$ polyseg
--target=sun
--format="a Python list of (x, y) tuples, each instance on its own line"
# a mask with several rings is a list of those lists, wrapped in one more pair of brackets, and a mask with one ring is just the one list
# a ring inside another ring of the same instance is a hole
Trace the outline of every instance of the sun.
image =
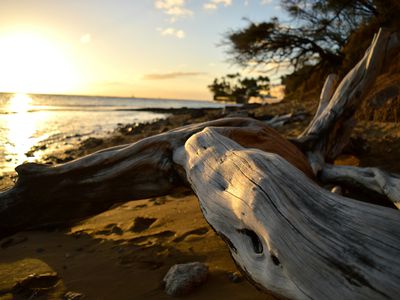
[(26, 31), (28, 32), (16, 32), (7, 34), (0, 36), (0, 92), (31, 93), (65, 93), (74, 89), (78, 82), (78, 77), (67, 54), (61, 45), (39, 34)]

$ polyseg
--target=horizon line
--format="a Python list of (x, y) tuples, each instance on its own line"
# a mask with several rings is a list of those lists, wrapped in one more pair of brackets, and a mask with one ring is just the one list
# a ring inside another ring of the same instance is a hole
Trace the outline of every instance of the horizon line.
[(53, 93), (39, 93), (19, 92), (0, 92), (0, 96), (2, 94), (23, 94), (27, 95), (48, 96), (60, 96), (81, 97), (88, 97), (109, 98), (130, 99), (140, 99), (147, 100), (145, 99), (154, 100), (168, 100), (189, 101), (200, 101), (215, 102), (215, 100), (199, 99), (177, 98), (171, 98), (153, 97), (149, 97), (127, 96), (121, 96), (107, 95), (85, 94), (73, 94), (65, 93), (67, 94)]

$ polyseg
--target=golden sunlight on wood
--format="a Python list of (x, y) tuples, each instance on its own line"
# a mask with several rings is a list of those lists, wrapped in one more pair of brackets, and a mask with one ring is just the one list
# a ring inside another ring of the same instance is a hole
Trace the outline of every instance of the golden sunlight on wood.
[(0, 36), (0, 64), (2, 71), (0, 74), (0, 90), (4, 92), (31, 93), (64, 93), (73, 90), (76, 86), (78, 82), (78, 77), (66, 52), (59, 44), (34, 33), (24, 32), (18, 32)]

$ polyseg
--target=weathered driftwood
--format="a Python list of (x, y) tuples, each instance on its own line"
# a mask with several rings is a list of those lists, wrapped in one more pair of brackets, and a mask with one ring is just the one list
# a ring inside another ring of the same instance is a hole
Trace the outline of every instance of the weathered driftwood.
[(326, 79), (323, 87), (321, 93), (320, 98), (319, 105), (315, 114), (314, 119), (314, 120), (320, 117), (320, 116), (325, 109), (328, 105), (336, 89), (339, 80), (339, 76), (336, 74), (329, 74)]
[(400, 214), (395, 210), (352, 200), (329, 192), (321, 188), (277, 154), (268, 153), (254, 149), (247, 149), (220, 134), (220, 128), (208, 128), (194, 135), (187, 141), (183, 149), (175, 153), (174, 161), (184, 167), (188, 180), (199, 199), (204, 216), (214, 229), (228, 243), (233, 258), (256, 285), (290, 299), (398, 299), (400, 292)]
[(19, 177), (17, 183), (13, 188), (0, 194), (0, 238), (16, 231), (28, 228), (44, 226), (49, 224), (64, 223), (83, 218), (106, 210), (117, 202), (132, 200), (164, 195), (176, 192), (185, 185), (185, 175), (180, 172), (180, 168), (173, 163), (172, 158), (174, 150), (182, 146), (191, 135), (209, 126), (224, 126), (225, 135), (247, 147), (254, 147), (267, 152), (279, 153), (292, 164), (301, 169), (310, 176), (313, 176), (305, 157), (297, 148), (261, 121), (247, 118), (227, 118), (183, 127), (158, 135), (147, 138), (131, 145), (121, 146), (104, 150), (71, 162), (56, 166), (52, 166), (36, 164), (26, 164), (16, 167)]
[(400, 176), (396, 174), (391, 174), (383, 171), (377, 168), (364, 168), (348, 166), (338, 166), (327, 164), (325, 164), (319, 175), (319, 179), (325, 182), (334, 183), (347, 184), (352, 186), (354, 185), (358, 185), (362, 187), (379, 193), (384, 195), (400, 210)]
[(265, 121), (269, 126), (276, 128), (276, 127), (280, 127), (290, 122), (302, 121), (306, 119), (308, 114), (307, 112), (300, 111), (300, 112), (284, 114), (285, 115), (276, 116), (269, 120)]
[(341, 182), (350, 185), (361, 186), (365, 189), (373, 190), (386, 196), (399, 208), (400, 190), (398, 177), (375, 169), (366, 168), (366, 169), (349, 167), (343, 168), (325, 164), (326, 160), (331, 161), (338, 155), (348, 143), (352, 130), (356, 124), (354, 114), (373, 85), (374, 80), (389, 63), (392, 53), (400, 49), (400, 42), (397, 34), (381, 28), (362, 59), (344, 78), (334, 91), (338, 77), (331, 73), (327, 78), (321, 93), (319, 106), (313, 119), (300, 137), (300, 145), (302, 144), (314, 173), (326, 181), (333, 183)]
[(361, 103), (370, 90), (376, 78), (388, 63), (390, 57), (394, 51), (399, 49), (400, 43), (397, 34), (386, 30), (381, 29), (375, 36), (370, 46), (361, 60), (344, 78), (340, 83), (329, 101), (326, 100), (331, 92), (330, 83), (326, 82), (325, 86), (329, 86), (322, 93), (320, 98), (323, 103), (320, 105), (322, 112), (318, 112), (307, 128), (300, 137), (300, 141), (308, 147), (313, 152), (321, 152), (323, 156), (328, 160), (334, 159), (343, 149), (348, 142), (350, 135), (355, 123), (354, 118), (354, 114)]

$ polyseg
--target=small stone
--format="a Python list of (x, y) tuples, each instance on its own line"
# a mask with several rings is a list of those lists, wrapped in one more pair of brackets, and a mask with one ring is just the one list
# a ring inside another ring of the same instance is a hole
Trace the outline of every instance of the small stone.
[(173, 296), (179, 296), (184, 295), (189, 293), (196, 287), (200, 285), (206, 281), (208, 274), (208, 268), (205, 264), (198, 262), (191, 262), (193, 263), (179, 264), (175, 265), (171, 267), (165, 276), (163, 280), (165, 286), (165, 290), (168, 295)]
[(64, 300), (76, 300), (83, 299), (84, 295), (80, 293), (69, 291), (70, 292), (66, 292), (63, 297)]

